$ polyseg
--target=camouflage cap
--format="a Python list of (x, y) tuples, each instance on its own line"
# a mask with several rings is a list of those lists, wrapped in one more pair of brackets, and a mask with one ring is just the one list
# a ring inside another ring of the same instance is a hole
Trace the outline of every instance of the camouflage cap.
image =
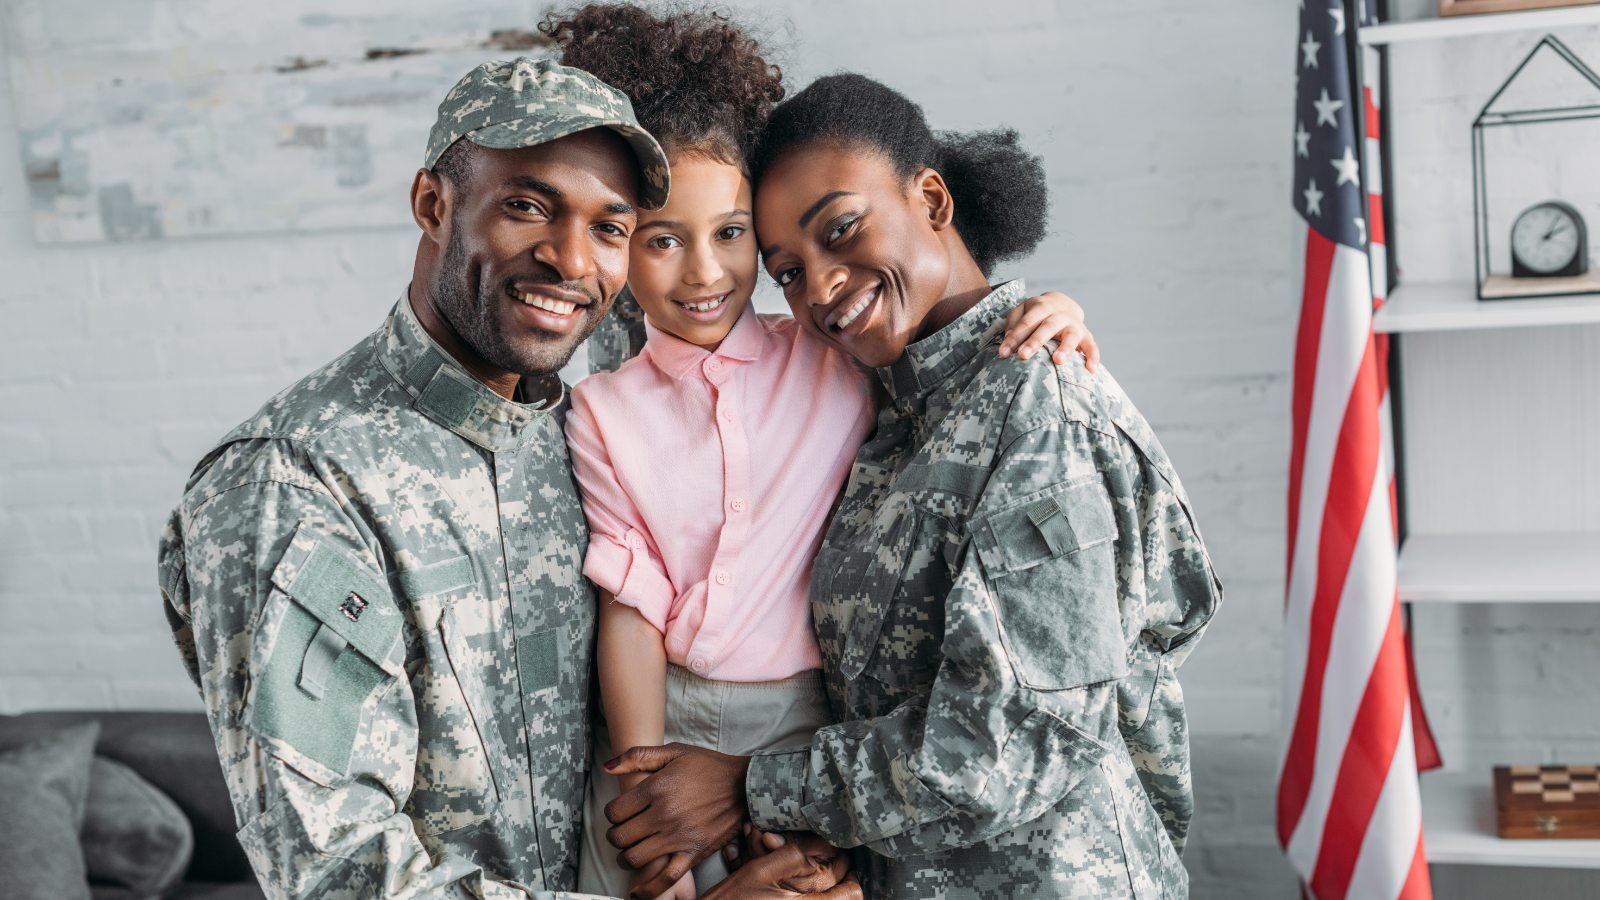
[(638, 160), (641, 178), (641, 207), (659, 210), (666, 202), (670, 186), (668, 160), (657, 141), (637, 123), (629, 98), (587, 72), (545, 60), (520, 57), (513, 60), (485, 62), (461, 79), (442, 101), (430, 135), (424, 166), (431, 169), (447, 148), (463, 137), (488, 148), (513, 149), (532, 146), (596, 127), (608, 127), (626, 139)]

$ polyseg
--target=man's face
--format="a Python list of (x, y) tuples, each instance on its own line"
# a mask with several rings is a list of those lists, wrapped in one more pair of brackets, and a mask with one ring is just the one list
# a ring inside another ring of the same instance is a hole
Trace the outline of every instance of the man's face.
[(447, 247), (430, 289), (435, 307), (452, 328), (484, 361), (501, 370), (531, 377), (559, 371), (603, 318), (626, 281), (629, 239), (636, 223), (637, 171), (634, 156), (622, 139), (607, 129), (592, 129), (529, 148), (502, 150), (471, 146), (467, 176), (446, 188), (450, 201)]

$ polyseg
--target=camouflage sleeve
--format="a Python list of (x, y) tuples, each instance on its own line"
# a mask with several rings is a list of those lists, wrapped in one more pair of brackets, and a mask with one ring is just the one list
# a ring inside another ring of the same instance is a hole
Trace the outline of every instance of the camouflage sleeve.
[(405, 810), (418, 763), (417, 710), (405, 669), (404, 624), (373, 551), (333, 494), (282, 441), (243, 441), (216, 454), (175, 512), (161, 538), (159, 570), (174, 636), (202, 693), (232, 799), (241, 842), (268, 897), (428, 898), (432, 897), (527, 898), (526, 890), (492, 879), (470, 861), (453, 855), (431, 860)]
[(625, 288), (618, 296), (611, 309), (587, 340), (587, 345), (590, 374), (614, 371), (641, 351), (646, 341), (646, 331), (643, 311), (629, 289)]

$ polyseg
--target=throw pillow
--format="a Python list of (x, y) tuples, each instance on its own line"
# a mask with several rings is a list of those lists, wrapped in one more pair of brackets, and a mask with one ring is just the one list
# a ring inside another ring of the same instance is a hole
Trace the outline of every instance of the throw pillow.
[(90, 786), (81, 837), (81, 844), (88, 877), (92, 883), (127, 888), (127, 897), (145, 900), (162, 897), (183, 880), (193, 852), (193, 832), (187, 817), (173, 801), (127, 765), (98, 756), (92, 762)]
[(99, 731), (99, 722), (88, 722), (66, 728), (38, 741), (0, 754), (0, 808), (6, 811), (0, 818), (0, 884), (5, 885), (7, 900), (89, 900), (89, 889), (79, 835), (85, 809), (94, 747)]

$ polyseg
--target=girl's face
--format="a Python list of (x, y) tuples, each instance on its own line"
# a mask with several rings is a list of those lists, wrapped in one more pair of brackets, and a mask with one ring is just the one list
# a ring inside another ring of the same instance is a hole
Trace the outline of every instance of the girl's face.
[(890, 366), (920, 334), (931, 310), (945, 295), (951, 283), (952, 261), (942, 233), (949, 230), (953, 206), (941, 177), (927, 169), (907, 181), (898, 177), (889, 161), (880, 154), (830, 145), (811, 145), (788, 152), (763, 177), (757, 213), (767, 272), (778, 282), (797, 320), (831, 345), (871, 367)]
[(687, 156), (671, 161), (672, 192), (667, 206), (655, 211), (640, 211), (640, 220), (630, 242), (628, 284), (648, 319), (657, 328), (711, 351), (717, 349), (751, 299), (759, 269), (752, 219), (752, 190), (748, 179), (739, 167), (697, 156)]

